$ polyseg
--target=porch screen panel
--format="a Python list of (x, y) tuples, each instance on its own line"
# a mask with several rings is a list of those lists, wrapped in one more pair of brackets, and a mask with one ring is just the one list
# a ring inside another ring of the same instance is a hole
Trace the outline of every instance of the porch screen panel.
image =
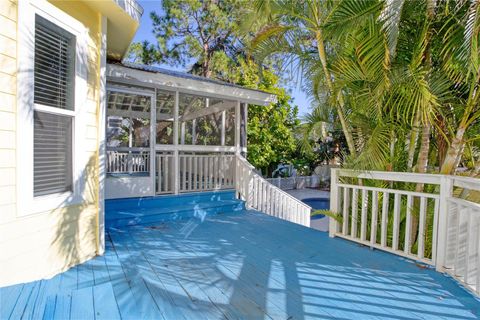
[[(211, 146), (234, 145), (234, 114), (235, 102), (227, 100), (180, 93), (179, 106), (179, 145), (206, 145)], [(224, 134), (224, 139), (221, 138)]]
[(71, 147), (72, 135), (72, 118), (35, 111), (34, 114), (34, 196), (39, 196), (54, 193), (59, 193), (68, 191), (72, 191), (72, 151)]
[(173, 144), (174, 113), (175, 99), (175, 93), (173, 92), (157, 89), (156, 98), (156, 144), (166, 144), (170, 145)]

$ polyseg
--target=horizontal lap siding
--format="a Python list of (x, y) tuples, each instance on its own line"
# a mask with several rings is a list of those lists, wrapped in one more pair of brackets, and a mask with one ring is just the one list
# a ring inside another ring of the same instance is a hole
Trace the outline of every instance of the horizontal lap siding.
[(25, 216), (18, 215), (16, 211), (16, 170), (22, 170), (16, 167), (17, 156), (16, 151), (16, 96), (17, 6), (15, 2), (4, 0), (0, 2), (0, 76), (0, 253), (0, 286), (50, 277), (90, 258), (96, 254), (98, 179), (98, 120), (97, 113), (99, 102), (99, 72), (98, 49), (100, 41), (100, 16), (82, 3), (56, 2), (52, 3), (84, 24), (89, 29), (89, 39), (88, 43), (89, 53), (88, 61), (87, 98), (83, 118), (85, 125), (84, 148), (78, 156), (88, 158), (88, 165), (84, 170), (88, 173), (83, 194), (85, 201), (78, 205), (69, 206)]
[(16, 211), (16, 122), (16, 49), (17, 27), (17, 6), (15, 2), (5, 0), (0, 2), (0, 36), (0, 223), (14, 219)]

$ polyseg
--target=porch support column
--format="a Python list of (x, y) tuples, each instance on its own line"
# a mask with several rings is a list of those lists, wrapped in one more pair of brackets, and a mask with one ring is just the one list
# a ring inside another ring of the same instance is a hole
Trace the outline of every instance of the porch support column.
[(192, 145), (196, 145), (196, 119), (193, 119), (192, 122)]
[(226, 111), (224, 110), (221, 115), (221, 146), (224, 146), (225, 144), (225, 137), (226, 127), (225, 129), (226, 121)]
[(241, 130), (241, 114), (240, 110), (241, 102), (239, 101), (238, 100), (235, 109), (235, 154), (239, 155), (240, 153), (240, 142), (241, 136), (240, 138)]
[(180, 175), (179, 170), (179, 153), (178, 148), (179, 130), (178, 125), (179, 127), (179, 93), (177, 90), (175, 93), (174, 117), (174, 130), (173, 135), (174, 141), (173, 146), (174, 144), (174, 151), (173, 155), (174, 155), (173, 186), (173, 190), (174, 194), (179, 194), (179, 179)]
[(246, 158), (247, 154), (247, 133), (248, 113), (248, 104), (246, 103), (242, 103), (240, 108), (241, 118), (240, 123), (241, 121), (240, 136), (240, 152), (242, 156)]
[(155, 88), (155, 92), (152, 97), (151, 106), (151, 110), (150, 119), (151, 117), (150, 126), (150, 165), (149, 163), (150, 169), (150, 173), (152, 188), (152, 196), (155, 196), (156, 192), (156, 178), (157, 174), (156, 165), (156, 152), (155, 148), (156, 144), (156, 123), (157, 125), (156, 118), (156, 94), (157, 92)]
[(98, 199), (97, 226), (97, 254), (103, 255), (105, 250), (105, 188), (106, 172), (105, 168), (106, 162), (106, 112), (107, 108), (106, 103), (107, 99), (106, 84), (106, 58), (107, 36), (107, 17), (102, 15), (101, 18), (101, 36), (100, 59), (99, 63), (100, 71), (100, 75), (99, 84), (100, 86), (98, 120), (98, 146), (99, 150), (98, 161), (99, 182), (98, 190), (99, 194)]

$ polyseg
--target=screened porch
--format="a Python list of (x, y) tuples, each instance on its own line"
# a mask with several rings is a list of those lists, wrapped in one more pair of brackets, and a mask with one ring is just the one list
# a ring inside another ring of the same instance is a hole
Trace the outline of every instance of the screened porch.
[(246, 139), (247, 107), (249, 103), (265, 105), (275, 100), (273, 95), (207, 79), (158, 69), (143, 68), (121, 65), (108, 65), (106, 108), (106, 129), (106, 185), (105, 190), (107, 199), (181, 193), (234, 188), (235, 172), (235, 154), (245, 155), (247, 150)]

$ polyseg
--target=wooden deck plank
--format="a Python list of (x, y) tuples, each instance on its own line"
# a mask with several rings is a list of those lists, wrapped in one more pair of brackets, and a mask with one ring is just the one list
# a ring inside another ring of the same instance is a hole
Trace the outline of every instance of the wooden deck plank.
[[(112, 320), (121, 319), (119, 311), (112, 286), (110, 283), (104, 283), (93, 287), (93, 294), (95, 310), (95, 319), (107, 319)], [(88, 319), (87, 317), (83, 319)]]
[[(157, 301), (159, 308), (169, 313), (174, 312), (188, 320), (201, 314), (204, 318), (214, 319), (221, 318), (221, 315), (216, 308), (212, 305), (210, 301), (203, 301), (195, 298), (182, 284), (168, 269), (162, 269), (161, 272), (155, 272), (162, 268), (161, 264), (150, 263), (143, 255), (143, 248), (139, 251), (140, 248), (136, 245), (135, 241), (126, 231), (112, 236), (114, 243), (121, 242), (125, 244), (127, 249), (132, 253), (138, 252), (142, 252), (142, 256), (137, 256), (136, 262), (138, 267), (142, 272), (142, 276), (149, 287), (153, 297)], [(171, 318), (166, 313), (165, 318)], [(172, 303), (176, 302), (172, 307)]]
[(40, 282), (38, 281), (36, 282), (32, 282), (25, 284), (9, 317), (9, 319), (20, 319), (23, 315), (28, 303), (34, 303), (36, 296), (35, 296), (38, 291), (38, 287), (40, 286)]
[(161, 223), (155, 227), (139, 226), (124, 228), (113, 233), (113, 244), (107, 235), (106, 254), (51, 279), (31, 283), (8, 288), (0, 288), (0, 303), (6, 302), (11, 311), (1, 310), (0, 319), (15, 310), (15, 315), (38, 319), (71, 318), (113, 318), (132, 319), (147, 318), (145, 310), (157, 310), (156, 315), (167, 319), (230, 318), (308, 318), (403, 319), (407, 318), (430, 319), (472, 319), (480, 317), (480, 303), (452, 280), (432, 270), (417, 267), (410, 261), (382, 252), (369, 250), (344, 240), (330, 238), (325, 234), (257, 213), (208, 215), (203, 221), (196, 219)]
[(92, 267), (92, 261), (95, 259), (91, 259), (91, 260), (77, 266), (77, 289), (87, 288), (88, 287), (92, 287), (94, 284), (94, 277)]
[[(301, 261), (306, 258), (303, 254), (298, 255), (297, 250), (285, 252), (280, 248), (275, 251), (285, 253), (285, 258), (281, 260), (278, 253), (273, 254), (257, 244), (262, 244), (268, 248), (275, 248), (275, 244), (287, 243), (271, 235), (266, 234), (268, 239), (262, 239), (262, 236), (257, 233), (252, 233), (246, 232), (246, 228), (242, 228), (242, 238), (254, 241), (248, 246), (249, 240), (241, 244), (246, 246), (244, 251), (249, 253), (250, 259), (257, 272), (263, 272), (265, 276), (274, 281), (279, 277), (281, 279), (287, 277), (287, 283), (282, 286), (287, 289), (290, 303), (290, 308), (302, 312), (298, 303), (302, 303), (301, 298), (305, 295), (301, 291), (300, 293), (298, 280), (294, 282), (288, 280), (297, 278), (298, 271), (294, 268), (287, 268), (285, 274), (277, 275), (273, 274), (270, 269), (270, 262), (276, 259), (285, 262), (292, 261)], [(332, 293), (325, 289), (321, 292), (321, 288), (317, 286), (315, 294), (323, 294), (324, 297), (329, 297), (337, 295), (338, 300), (342, 302), (344, 305), (351, 304), (351, 307), (360, 310), (367, 308), (363, 305), (368, 302), (368, 296), (364, 297), (357, 297), (353, 300), (348, 301), (344, 299), (345, 293)], [(229, 228), (225, 233), (219, 230), (215, 232), (216, 236), (229, 238), (230, 240), (235, 241), (236, 232)], [(382, 307), (378, 306), (368, 305), (369, 311), (374, 311), (379, 315), (388, 314)], [(202, 225), (200, 233), (202, 231), (207, 238), (213, 231), (208, 226)], [(248, 260), (243, 267), (249, 269)], [(254, 281), (256, 279), (245, 279), (246, 282)], [(294, 234), (290, 233), (289, 236), (295, 238)], [(272, 245), (266, 245), (270, 240)], [(262, 259), (267, 263), (262, 265)], [(328, 303), (323, 306), (328, 309)], [(322, 313), (326, 313), (327, 309), (324, 309)], [(296, 292), (291, 288), (297, 288)], [(381, 294), (383, 290), (377, 290)], [(250, 274), (255, 274), (253, 270)], [(237, 245), (235, 242), (231, 245)], [(244, 273), (248, 275), (249, 271)], [(258, 241), (256, 237), (260, 237)], [(292, 303), (299, 299), (296, 303)], [(321, 310), (317, 309), (317, 313)], [(281, 281), (277, 283), (281, 284)]]
[(129, 284), (136, 303), (137, 318), (139, 316), (145, 319), (158, 319), (163, 318), (162, 314), (149, 291), (136, 266), (136, 262), (140, 253), (141, 252), (133, 253), (136, 255), (130, 255), (126, 246), (124, 243), (115, 240), (114, 233), (110, 232), (110, 238), (114, 246), (116, 253), (126, 278)]
[(72, 292), (71, 313), (71, 320), (91, 319), (95, 319), (95, 312), (93, 290), (92, 285), (88, 287), (83, 287)]
[[(272, 255), (264, 251), (256, 244), (250, 248), (248, 242), (236, 240), (241, 238), (245, 239), (247, 232), (237, 233), (232, 229), (225, 227), (220, 230), (203, 225), (191, 234), (199, 233), (202, 240), (214, 233), (214, 234), (225, 242), (223, 245), (219, 245), (216, 254), (216, 265), (219, 270), (230, 275), (234, 279), (238, 279), (236, 283), (245, 290), (248, 295), (255, 298), (256, 303), (262, 307), (272, 318), (286, 318), (290, 317), (297, 318), (303, 318), (304, 314), (302, 303), (302, 296), (300, 292), (293, 292), (292, 288), (299, 288), (298, 282), (296, 285), (291, 281), (287, 284), (283, 284), (279, 285), (280, 281), (275, 281), (276, 276), (271, 273), (271, 262), (278, 259), (278, 254)], [(189, 246), (201, 254), (201, 248), (195, 249), (195, 243), (189, 244), (189, 240), (182, 237), (182, 221), (176, 224), (178, 234), (174, 234), (173, 239), (182, 239), (181, 243), (186, 246)], [(286, 268), (285, 272), (279, 275), (279, 278), (289, 278), (287, 273), (292, 273), (292, 270)], [(232, 259), (232, 252), (231, 248), (235, 248), (234, 253), (238, 254), (238, 259)], [(330, 315), (326, 312), (322, 312), (325, 317)], [(288, 292), (288, 300), (285, 298)], [(320, 310), (317, 310), (317, 314), (320, 314)], [(262, 265), (262, 261), (267, 263)]]
[[(228, 288), (225, 280), (217, 277), (212, 277), (212, 272), (215, 266), (208, 267), (204, 265), (200, 266), (190, 263), (188, 259), (183, 259), (178, 264), (171, 260), (163, 265), (170, 269), (172, 274), (191, 279), (196, 279), (196, 281), (190, 281), (190, 284), (184, 284), (184, 286), (193, 286), (195, 296), (199, 296), (204, 299), (207, 298), (229, 319), (243, 319), (247, 317), (266, 317), (265, 313), (244, 294), (242, 304), (236, 304), (229, 301)], [(156, 260), (159, 256), (157, 253), (159, 249), (170, 250), (177, 252), (182, 248), (176, 247), (170, 247), (168, 242), (161, 238), (161, 233), (153, 239), (144, 233), (133, 232), (134, 238), (139, 240), (146, 253), (147, 260)], [(185, 253), (191, 256), (194, 253)], [(254, 313), (257, 308), (258, 314)], [(153, 250), (149, 249), (153, 246)]]
[(94, 277), (94, 281), (95, 285), (99, 285), (108, 282), (110, 282), (110, 276), (107, 269), (105, 255), (101, 256), (99, 256), (94, 259), (90, 260), (91, 261), (87, 262), (91, 264)]
[(49, 320), (54, 318), (56, 303), (57, 296), (55, 295), (51, 295), (53, 296), (48, 296), (46, 300), (44, 309), (42, 317), (43, 320)]
[(20, 295), (24, 288), (24, 284), (17, 285), (5, 287), (0, 289), (0, 306), (1, 304), (0, 313), (0, 319), (8, 319), (10, 316), (18, 300)]
[[(43, 317), (48, 299), (48, 298), (53, 296), (55, 298), (56, 294), (59, 292), (60, 288), (61, 275), (59, 274), (48, 280), (44, 280), (43, 283), (44, 285), (40, 291), (36, 301), (33, 313), (31, 319), (40, 319)], [(53, 318), (53, 312), (52, 315)]]
[(127, 279), (126, 278), (122, 267), (112, 243), (107, 233), (106, 249), (104, 257), (108, 273), (112, 286), (119, 310), (122, 319), (130, 319), (134, 320), (138, 319), (137, 307), (136, 302)]
[(71, 303), (71, 292), (68, 293), (58, 294), (57, 294), (56, 298), (56, 302), (54, 312), (53, 319), (57, 320), (61, 320), (70, 319)]

